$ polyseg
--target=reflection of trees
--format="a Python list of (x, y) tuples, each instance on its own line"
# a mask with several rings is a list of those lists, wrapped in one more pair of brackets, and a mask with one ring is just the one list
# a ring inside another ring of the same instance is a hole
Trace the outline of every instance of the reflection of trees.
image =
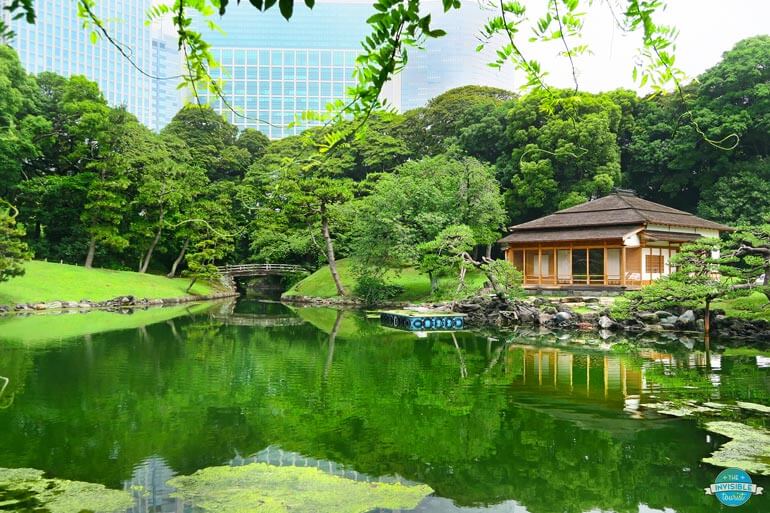
[[(36, 373), (27, 373), (24, 399), (0, 414), (0, 449), (4, 466), (44, 468), (58, 476), (119, 486), (136, 463), (160, 454), (177, 473), (189, 474), (202, 467), (220, 465), (236, 454), (252, 454), (271, 444), (315, 458), (334, 461), (371, 476), (397, 475), (432, 486), (438, 494), (464, 504), (490, 504), (513, 498), (534, 513), (575, 512), (597, 508), (622, 512), (637, 511), (640, 502), (659, 508), (672, 507), (681, 513), (713, 512), (713, 499), (701, 494), (715, 472), (699, 462), (709, 451), (693, 424), (685, 421), (630, 421), (622, 411), (549, 399), (543, 395), (529, 394), (526, 399), (511, 384), (527, 369), (502, 346), (470, 333), (434, 334), (425, 339), (372, 328), (370, 322), (366, 336), (354, 337), (355, 322), (334, 311), (316, 322), (330, 327), (327, 334), (309, 325), (259, 329), (222, 325), (203, 316), (175, 320), (174, 330), (164, 322), (146, 327), (151, 344), (135, 330), (93, 336), (91, 363), (83, 358), (85, 348), (75, 345), (36, 355)], [(757, 501), (744, 506), (747, 512), (758, 511)], [(458, 354), (467, 375), (458, 376)], [(623, 422), (622, 435), (612, 430)]]

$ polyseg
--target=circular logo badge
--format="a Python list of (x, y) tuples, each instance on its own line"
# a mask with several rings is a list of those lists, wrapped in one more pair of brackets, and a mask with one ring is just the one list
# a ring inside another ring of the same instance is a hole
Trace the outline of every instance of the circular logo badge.
[(728, 468), (719, 473), (713, 486), (716, 498), (725, 506), (734, 507), (740, 506), (746, 503), (752, 497), (752, 481), (748, 473), (741, 469), (737, 468)]

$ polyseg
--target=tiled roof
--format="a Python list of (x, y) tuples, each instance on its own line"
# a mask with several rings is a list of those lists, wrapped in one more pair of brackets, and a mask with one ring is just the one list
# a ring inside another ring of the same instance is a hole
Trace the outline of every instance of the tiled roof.
[(514, 231), (499, 241), (501, 243), (532, 243), (549, 242), (602, 240), (621, 239), (625, 236), (643, 228), (639, 225), (621, 225), (617, 226), (604, 226), (592, 228), (587, 228), (536, 230), (530, 230)]
[(658, 224), (697, 228), (711, 229), (721, 231), (732, 231), (728, 226), (698, 217), (690, 213), (645, 200), (627, 192), (615, 192), (607, 196), (572, 207), (541, 218), (514, 226), (510, 228), (511, 233), (527, 230), (546, 230), (605, 226)]

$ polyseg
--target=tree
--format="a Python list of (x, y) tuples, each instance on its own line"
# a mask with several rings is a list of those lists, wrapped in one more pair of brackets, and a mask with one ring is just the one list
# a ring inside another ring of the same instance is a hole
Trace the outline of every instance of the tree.
[(441, 275), (445, 275), (457, 270), (459, 274), (459, 288), (464, 285), (464, 276), (463, 255), (471, 251), (475, 242), (473, 231), (466, 225), (451, 225), (444, 229), (431, 241), (420, 244), (417, 249), (419, 253), (418, 268), (429, 276), (431, 284), (431, 293), (436, 294), (438, 287), (438, 279)]
[(126, 166), (127, 160), (122, 154), (125, 148), (134, 144), (133, 133), (127, 125), (137, 124), (136, 120), (122, 108), (110, 111), (105, 139), (100, 144), (105, 147), (99, 149), (101, 156), (85, 166), (94, 176), (88, 189), (81, 219), (90, 238), (85, 263), (86, 268), (92, 268), (97, 244), (102, 244), (120, 251), (127, 247), (129, 242), (120, 231), (128, 202), (125, 191), (129, 186)]
[(186, 163), (205, 169), (211, 181), (242, 176), (253, 157), (247, 148), (236, 146), (238, 129), (221, 115), (217, 113), (209, 106), (187, 105), (181, 109), (163, 129), (161, 133), (164, 137), (172, 137), (183, 142), (188, 148), (191, 160)]
[(729, 247), (733, 250), (733, 256), (741, 260), (741, 269), (744, 279), (750, 282), (755, 281), (761, 277), (765, 295), (770, 299), (770, 218), (766, 218), (766, 223), (759, 225), (742, 227), (732, 234)]
[(497, 237), (497, 231), (502, 225), (504, 214), (500, 192), (492, 168), (469, 157), (454, 155), (439, 155), (405, 163), (390, 174), (381, 175), (371, 186), (371, 193), (356, 202), (354, 211), (347, 216), (354, 221), (351, 237), (351, 252), (367, 267), (399, 268), (418, 264), (419, 259), (418, 245), (434, 240), (443, 229), (453, 225), (466, 225), (474, 233), (474, 244), (486, 244)]
[[(295, 244), (298, 232), (304, 232), (312, 245), (302, 244), (307, 248), (311, 246), (316, 254), (320, 251), (328, 264), (339, 295), (345, 295), (346, 291), (337, 272), (334, 232), (335, 226), (335, 211), (353, 198), (354, 185), (352, 180), (344, 176), (344, 171), (350, 168), (351, 156), (342, 154), (318, 160), (312, 149), (318, 138), (323, 137), (323, 131), (309, 130), (299, 136), (285, 139), (272, 145), (269, 152), (250, 168), (246, 181), (252, 205), (259, 213), (256, 222), (256, 232), (266, 228), (270, 234), (266, 240), (283, 239), (283, 247)], [(281, 233), (281, 228), (292, 227), (292, 234)], [(323, 246), (315, 240), (320, 235)]]
[(0, 200), (0, 282), (6, 281), (15, 276), (20, 276), (24, 274), (25, 270), (23, 266), (23, 262), (30, 259), (32, 255), (27, 245), (23, 240), (25, 233), (24, 228), (16, 224), (16, 218), (18, 214), (18, 210), (4, 200)]
[(608, 94), (596, 95), (566, 91), (553, 91), (549, 93), (539, 92), (527, 96), (514, 103), (508, 113), (505, 142), (506, 152), (498, 161), (499, 174), (506, 191), (506, 204), (512, 221), (520, 222), (606, 194), (621, 181), (619, 135), (621, 131), (622, 110)]
[(736, 226), (757, 225), (763, 223), (763, 218), (770, 210), (770, 161), (764, 158), (758, 158), (748, 161), (736, 162), (729, 173), (717, 179), (715, 183), (707, 187), (702, 191), (698, 209), (699, 214), (707, 218)]
[(250, 160), (249, 165), (256, 161), (264, 155), (270, 143), (269, 138), (260, 131), (252, 128), (246, 128), (245, 130), (241, 131), (235, 143), (237, 147), (247, 150), (250, 156)]
[(0, 197), (10, 198), (15, 186), (22, 181), (25, 162), (39, 155), (40, 150), (34, 140), (50, 129), (46, 120), (38, 115), (40, 98), (35, 80), (26, 73), (13, 49), (3, 45), (0, 50), (0, 122)]

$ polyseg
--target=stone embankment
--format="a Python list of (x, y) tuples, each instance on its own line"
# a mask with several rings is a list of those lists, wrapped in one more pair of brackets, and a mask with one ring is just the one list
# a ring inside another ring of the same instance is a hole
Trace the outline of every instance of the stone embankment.
[[(455, 303), (451, 307), (453, 311), (466, 314), (468, 325), (481, 327), (485, 326), (506, 327), (521, 325), (531, 325), (551, 328), (594, 329), (635, 332), (658, 331), (703, 332), (705, 327), (705, 312), (701, 310), (680, 309), (675, 311), (637, 312), (626, 319), (614, 318), (604, 298), (588, 297), (537, 298), (530, 300), (503, 301), (497, 298), (479, 296)], [(726, 317), (724, 311), (713, 310), (709, 321), (712, 334), (726, 337), (770, 341), (770, 322)]]
[(219, 299), (238, 296), (237, 292), (231, 291), (223, 291), (216, 293), (198, 296), (183, 296), (171, 298), (155, 299), (139, 298), (129, 295), (121, 296), (105, 301), (82, 300), (78, 301), (54, 301), (31, 303), (22, 303), (11, 306), (0, 305), (0, 314), (23, 314), (48, 311), (73, 310), (85, 311), (94, 310), (121, 311), (133, 308), (151, 306), (171, 305), (190, 302)]

